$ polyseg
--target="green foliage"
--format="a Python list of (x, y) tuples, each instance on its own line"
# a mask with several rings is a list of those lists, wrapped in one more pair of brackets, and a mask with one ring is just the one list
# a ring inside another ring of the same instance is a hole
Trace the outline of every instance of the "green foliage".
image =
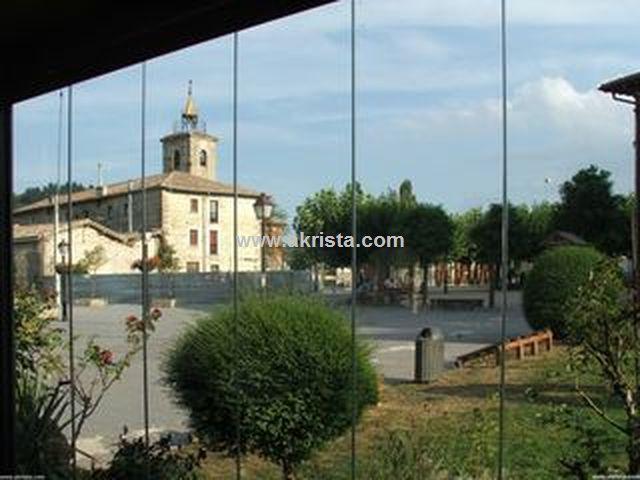
[[(56, 183), (49, 183), (41, 187), (31, 187), (19, 194), (14, 194), (14, 207), (24, 206), (52, 196), (58, 191), (63, 195), (67, 193), (67, 184), (61, 184), (59, 190), (58, 189)], [(79, 183), (72, 182), (72, 191), (74, 192), (86, 190), (88, 188), (92, 188)]]
[(178, 256), (177, 257), (175, 248), (169, 244), (164, 236), (160, 236), (159, 240), (159, 244), (157, 252), (157, 269), (161, 272), (172, 272), (176, 271), (180, 268)]
[(594, 245), (597, 249), (610, 255), (623, 254), (628, 254), (630, 250), (630, 220), (628, 214), (627, 201), (623, 196), (614, 194), (610, 172), (592, 165), (577, 172), (570, 181), (565, 182), (560, 189), (561, 201), (558, 207), (558, 213), (556, 223), (557, 229), (569, 231), (580, 236)]
[(417, 200), (415, 195), (413, 191), (413, 187), (411, 181), (406, 178), (400, 185), (398, 189), (398, 200), (400, 204), (401, 208), (408, 208), (412, 207), (417, 204)]
[[(552, 424), (559, 427), (568, 434), (568, 443), (570, 447), (563, 451), (558, 461), (562, 478), (570, 478), (589, 479), (597, 475), (611, 475), (624, 473), (616, 465), (611, 462), (612, 452), (624, 445), (624, 440), (619, 433), (609, 429), (593, 415), (585, 415), (584, 408), (563, 404), (559, 404), (545, 412), (539, 419), (541, 423), (548, 425)], [(619, 450), (616, 454), (622, 453)]]
[(530, 207), (522, 206), (520, 211), (525, 223), (526, 233), (524, 259), (531, 260), (541, 253), (544, 247), (544, 242), (549, 235), (553, 232), (556, 221), (557, 209), (556, 205), (546, 202), (535, 204)]
[[(476, 258), (480, 261), (497, 266), (501, 259), (501, 250), (502, 206), (498, 204), (492, 204), (484, 213), (480, 221), (476, 223), (469, 233), (470, 241), (476, 248)], [(509, 255), (512, 260), (519, 261), (527, 258), (529, 235), (526, 227), (525, 212), (522, 208), (509, 205), (508, 213), (509, 219)]]
[(102, 266), (108, 261), (105, 248), (101, 245), (97, 245), (97, 246), (90, 250), (85, 252), (84, 256), (78, 263), (78, 268), (81, 268), (89, 273), (94, 274), (96, 273), (98, 269)]
[(199, 470), (200, 462), (205, 457), (201, 451), (197, 455), (171, 450), (169, 439), (164, 438), (150, 445), (148, 451), (145, 446), (143, 437), (132, 440), (121, 438), (119, 446), (108, 468), (94, 472), (92, 480), (144, 480), (148, 479), (161, 480), (198, 480), (206, 478)]
[(61, 373), (63, 369), (62, 355), (64, 350), (64, 342), (61, 330), (53, 326), (55, 305), (54, 298), (45, 296), (34, 290), (19, 290), (15, 292), (14, 303), (15, 341), (17, 371), (19, 375), (35, 376), (37, 374), (45, 379), (55, 374)]
[(451, 257), (457, 261), (471, 261), (475, 260), (476, 248), (471, 239), (471, 232), (482, 219), (482, 210), (478, 208), (473, 208), (463, 213), (452, 215), (453, 229), (453, 236), (451, 252)]
[[(337, 192), (333, 189), (324, 189), (305, 199), (303, 203), (296, 208), (296, 216), (294, 220), (294, 229), (297, 234), (302, 233), (308, 236), (324, 234), (325, 235), (352, 235), (352, 213), (351, 209), (352, 187), (349, 183), (342, 192)], [(337, 267), (350, 265), (351, 254), (348, 248), (327, 247), (323, 248), (307, 248), (308, 255), (312, 257), (314, 262), (324, 263), (330, 266)], [(368, 201), (372, 198), (364, 193), (360, 185), (356, 183), (356, 205), (359, 212)]]
[(601, 350), (609, 347), (609, 343), (613, 341), (615, 345), (619, 346), (621, 355), (630, 356), (634, 349), (634, 324), (628, 292), (625, 285), (621, 269), (612, 259), (600, 257), (591, 268), (588, 275), (575, 293), (568, 300), (565, 306), (571, 318), (571, 322), (567, 326), (567, 332), (569, 337), (578, 349), (591, 348)]
[(423, 480), (435, 478), (446, 478), (442, 469), (441, 460), (433, 455), (434, 445), (431, 438), (429, 438), (419, 429), (410, 430), (400, 429), (393, 429), (382, 433), (376, 440), (376, 455), (361, 463), (359, 478), (371, 480), (403, 479), (408, 480)]
[[(637, 312), (632, 302), (631, 292), (625, 287), (620, 269), (612, 260), (602, 259), (594, 267), (588, 278), (573, 297), (569, 299), (566, 306), (571, 319), (568, 329), (568, 335), (574, 344), (572, 349), (571, 364), (574, 368), (576, 389), (595, 415), (600, 417), (603, 425), (626, 436), (628, 463), (627, 474), (636, 475), (640, 472), (640, 413), (637, 409), (640, 393), (638, 382), (637, 362), (640, 357), (640, 347), (638, 343), (636, 330)], [(608, 387), (607, 391), (612, 393), (612, 398), (624, 407), (625, 418), (616, 418), (610, 414), (610, 406), (594, 400), (589, 390), (581, 387), (584, 377), (590, 383), (590, 377), (595, 374)]]
[[(65, 437), (62, 433), (71, 425), (69, 412), (71, 390), (68, 383), (68, 375), (64, 367), (68, 352), (60, 330), (54, 326), (53, 299), (31, 291), (17, 291), (15, 295), (14, 310), (18, 388), (16, 389), (18, 467), (20, 471), (35, 474), (46, 474), (48, 478), (69, 478), (67, 468), (70, 455)], [(86, 421), (99, 407), (104, 396), (130, 364), (132, 358), (140, 350), (144, 323), (135, 316), (129, 316), (126, 320), (127, 347), (121, 356), (116, 357), (112, 350), (98, 345), (94, 339), (90, 338), (76, 361), (74, 389), (76, 402), (75, 433), (78, 437)], [(146, 333), (153, 331), (153, 323), (162, 316), (157, 309), (146, 322)]]
[(452, 221), (442, 207), (428, 204), (418, 204), (410, 208), (404, 210), (402, 217), (402, 232), (405, 238), (405, 248), (409, 249), (423, 266), (445, 257), (452, 250), (454, 227)]
[(525, 314), (528, 322), (534, 329), (550, 328), (558, 337), (565, 337), (569, 331), (569, 325), (572, 320), (566, 307), (567, 302), (578, 293), (581, 286), (585, 284), (599, 262), (603, 260), (603, 255), (594, 249), (589, 247), (562, 246), (549, 249), (540, 255), (535, 261), (533, 268), (527, 277), (523, 296)]
[(23, 375), (18, 379), (16, 391), (16, 445), (18, 473), (24, 475), (41, 475), (46, 473), (48, 479), (57, 480), (70, 478), (70, 471), (69, 464), (72, 454), (61, 426), (67, 403), (65, 392), (66, 388), (59, 385), (54, 388), (47, 387), (36, 377)]
[(356, 346), (357, 393), (355, 406), (352, 394), (352, 340), (347, 321), (341, 313), (328, 307), (317, 299), (299, 296), (248, 297), (239, 304), (237, 320), (231, 308), (222, 309), (186, 330), (171, 349), (164, 367), (167, 382), (172, 388), (179, 403), (189, 411), (190, 420), (197, 433), (213, 448), (235, 452), (238, 428), (242, 439), (241, 452), (254, 452), (280, 465), (285, 476), (289, 477), (300, 462), (308, 458), (313, 451), (346, 431), (351, 424), (353, 407), (359, 417), (365, 407), (377, 401), (376, 376), (368, 358), (369, 349), (358, 340)]

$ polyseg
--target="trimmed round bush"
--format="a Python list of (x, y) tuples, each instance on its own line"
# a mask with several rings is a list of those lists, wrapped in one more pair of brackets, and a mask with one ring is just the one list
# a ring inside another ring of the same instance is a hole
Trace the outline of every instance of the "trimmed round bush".
[(358, 419), (366, 406), (377, 403), (377, 377), (369, 359), (370, 347), (358, 340), (355, 346), (357, 396), (354, 403), (352, 392), (352, 341), (349, 323), (343, 314), (313, 297), (291, 296), (258, 296), (244, 299), (239, 303), (237, 320), (232, 308), (224, 308), (199, 321), (184, 332), (170, 350), (164, 365), (166, 381), (171, 387), (179, 404), (189, 412), (190, 423), (202, 440), (214, 449), (235, 453), (239, 436), (241, 453), (254, 452), (280, 465), (285, 478), (293, 478), (295, 468), (317, 448), (346, 432), (351, 425), (354, 408)]
[(591, 273), (598, 264), (607, 257), (591, 247), (573, 246), (559, 246), (545, 251), (535, 260), (533, 268), (526, 278), (523, 301), (526, 318), (530, 326), (535, 330), (550, 328), (556, 336), (561, 338), (567, 335), (568, 318), (567, 301), (578, 293), (580, 287), (587, 282)]

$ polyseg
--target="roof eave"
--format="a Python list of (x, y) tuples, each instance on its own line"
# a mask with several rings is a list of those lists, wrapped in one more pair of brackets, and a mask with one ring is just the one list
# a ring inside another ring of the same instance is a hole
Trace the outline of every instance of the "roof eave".
[(600, 85), (599, 90), (600, 90), (606, 93), (631, 96), (640, 96), (640, 72), (618, 78)]

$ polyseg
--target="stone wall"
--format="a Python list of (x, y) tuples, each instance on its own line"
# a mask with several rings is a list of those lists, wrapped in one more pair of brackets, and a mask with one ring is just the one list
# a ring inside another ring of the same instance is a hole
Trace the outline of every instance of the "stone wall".
[[(141, 191), (131, 193), (131, 197), (127, 194), (109, 196), (92, 200), (74, 203), (73, 208), (73, 215), (74, 219), (90, 218), (116, 231), (125, 233), (129, 231), (128, 210), (133, 202), (133, 230), (138, 232), (141, 228), (142, 210), (142, 196)], [(160, 228), (161, 214), (161, 190), (157, 188), (147, 190), (147, 226), (149, 230)], [(22, 224), (45, 224), (54, 222), (54, 209), (52, 204), (50, 207), (44, 208), (31, 212), (26, 212), (14, 214), (14, 222)], [(66, 206), (61, 204), (59, 218), (61, 224), (67, 222), (68, 212)]]
[[(176, 249), (181, 271), (185, 271), (188, 263), (197, 264), (200, 272), (221, 271), (233, 271), (233, 260), (234, 240), (233, 233), (233, 214), (234, 209), (233, 196), (193, 194), (164, 191), (162, 196), (163, 232), (168, 243)], [(257, 219), (253, 207), (254, 199), (239, 197), (238, 202), (238, 231), (240, 235), (257, 236), (261, 234), (260, 223)], [(259, 246), (238, 247), (238, 271), (252, 271), (259, 270), (261, 252)], [(218, 241), (218, 254), (210, 254), (210, 236), (212, 231), (217, 231)], [(218, 201), (218, 222), (210, 222), (210, 200)], [(190, 245), (190, 230), (197, 231), (198, 245)], [(197, 200), (197, 212), (191, 212), (191, 200)]]
[[(217, 138), (204, 132), (193, 131), (189, 132), (177, 132), (166, 136), (161, 139), (163, 146), (163, 171), (166, 173), (176, 170), (181, 171), (212, 180), (217, 180), (217, 166), (218, 162), (217, 145)], [(204, 150), (206, 158), (203, 166), (201, 154)], [(178, 164), (176, 164), (176, 152), (178, 156)]]

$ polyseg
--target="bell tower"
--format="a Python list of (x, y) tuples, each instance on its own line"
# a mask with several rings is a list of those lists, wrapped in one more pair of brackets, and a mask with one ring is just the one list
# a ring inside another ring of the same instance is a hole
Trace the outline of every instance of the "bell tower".
[(206, 133), (206, 129), (201, 127), (197, 107), (193, 98), (191, 81), (189, 81), (187, 97), (181, 116), (181, 124), (180, 129), (174, 128), (174, 131), (161, 139), (163, 155), (163, 172), (168, 173), (174, 171), (180, 171), (211, 180), (217, 180), (217, 147), (218, 139), (214, 136)]

